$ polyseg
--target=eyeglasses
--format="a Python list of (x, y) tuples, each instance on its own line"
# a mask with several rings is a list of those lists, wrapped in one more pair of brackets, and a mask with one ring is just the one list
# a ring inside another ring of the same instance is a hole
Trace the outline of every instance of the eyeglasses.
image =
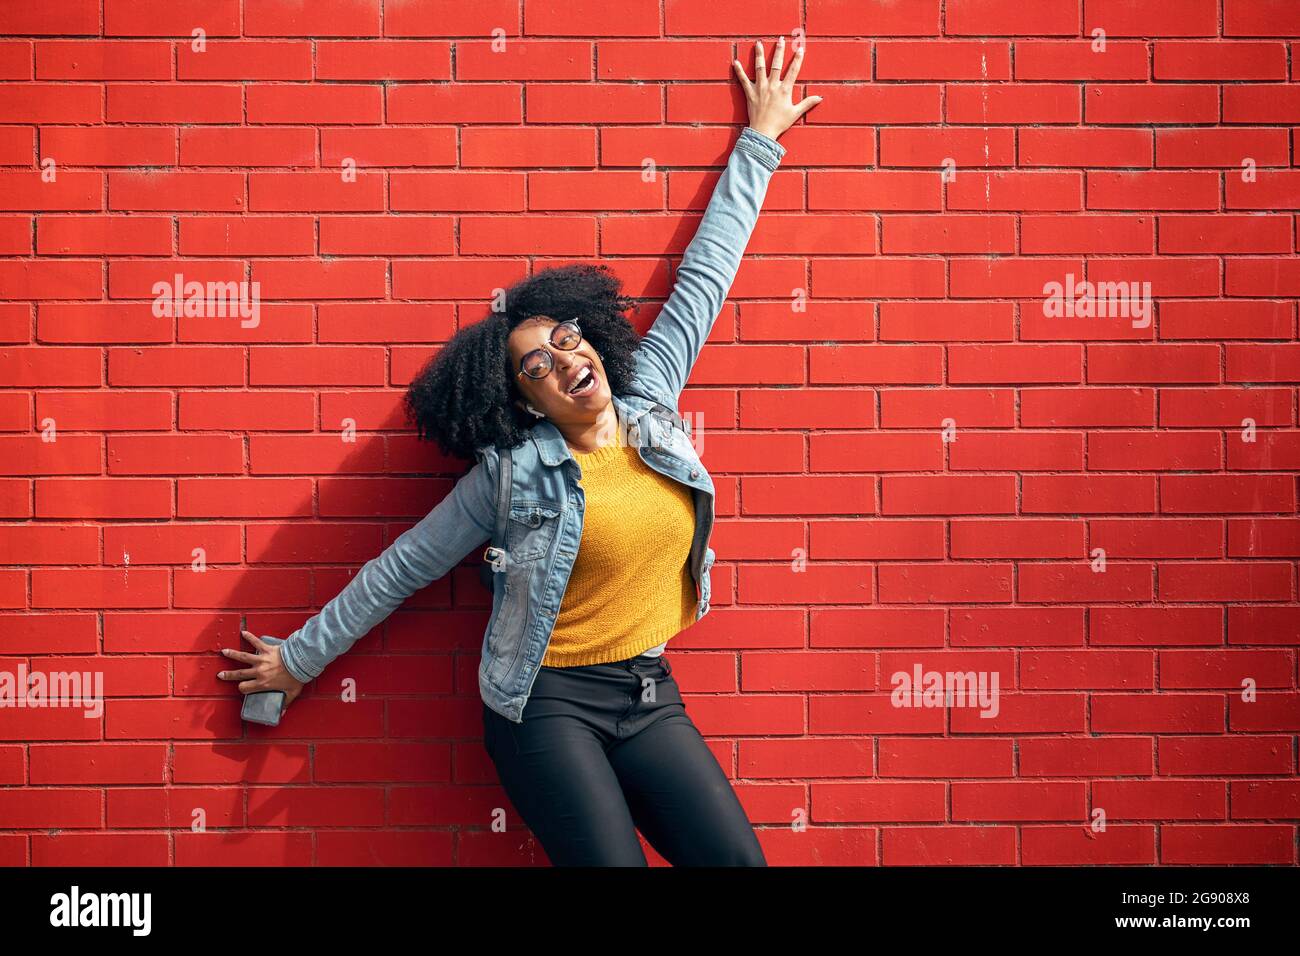
[[(527, 353), (521, 361), (521, 369), (517, 377), (524, 375), (536, 380), (545, 378), (554, 367), (554, 358), (551, 352), (544, 348), (538, 348)], [(549, 339), (550, 344), (557, 349), (568, 351), (575, 350), (582, 340), (582, 334), (576, 318), (559, 323), (552, 329)]]

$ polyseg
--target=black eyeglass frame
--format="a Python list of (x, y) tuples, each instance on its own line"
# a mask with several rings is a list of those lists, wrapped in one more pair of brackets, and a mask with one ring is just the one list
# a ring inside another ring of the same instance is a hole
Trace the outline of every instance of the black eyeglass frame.
[[(520, 370), (517, 374), (517, 378), (526, 376), (535, 381), (541, 380), (548, 376), (554, 369), (554, 357), (547, 348), (539, 348), (530, 351), (523, 356), (520, 362)], [(548, 339), (550, 346), (563, 351), (574, 351), (583, 340), (582, 332), (576, 317), (562, 322), (554, 326)], [(563, 328), (571, 328), (579, 336), (572, 346), (566, 349), (553, 340), (557, 332)], [(541, 375), (535, 376), (526, 371), (529, 360), (535, 353), (539, 353), (543, 356), (546, 363), (546, 369)]]

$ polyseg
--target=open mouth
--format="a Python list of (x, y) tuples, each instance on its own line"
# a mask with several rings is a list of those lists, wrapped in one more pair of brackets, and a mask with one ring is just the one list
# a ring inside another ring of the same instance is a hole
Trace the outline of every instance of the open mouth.
[(592, 365), (588, 364), (579, 375), (574, 385), (569, 390), (569, 394), (575, 396), (579, 396), (591, 393), (595, 388), (597, 384), (597, 378)]

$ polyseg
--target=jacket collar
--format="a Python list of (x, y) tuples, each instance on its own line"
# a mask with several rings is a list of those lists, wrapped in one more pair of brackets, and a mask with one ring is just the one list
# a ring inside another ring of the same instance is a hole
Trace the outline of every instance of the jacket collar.
[[(572, 454), (567, 443), (559, 429), (548, 419), (542, 419), (530, 429), (531, 438), (538, 450), (541, 459), (547, 466), (555, 466), (573, 458)], [(612, 395), (613, 404), (621, 422), (625, 423), (631, 419), (638, 419), (645, 409), (636, 408), (634, 399), (617, 395)]]

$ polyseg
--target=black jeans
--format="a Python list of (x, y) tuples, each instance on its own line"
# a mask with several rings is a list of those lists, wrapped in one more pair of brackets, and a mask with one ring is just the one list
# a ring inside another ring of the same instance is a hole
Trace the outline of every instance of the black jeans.
[(653, 848), (674, 866), (767, 866), (758, 839), (725, 774), (687, 714), (665, 653), (655, 658), (641, 655), (618, 662), (563, 668), (541, 667), (519, 724), (483, 705), (484, 741), (510, 802), (541, 844), (553, 866), (647, 866), (636, 832), (638, 828)]

